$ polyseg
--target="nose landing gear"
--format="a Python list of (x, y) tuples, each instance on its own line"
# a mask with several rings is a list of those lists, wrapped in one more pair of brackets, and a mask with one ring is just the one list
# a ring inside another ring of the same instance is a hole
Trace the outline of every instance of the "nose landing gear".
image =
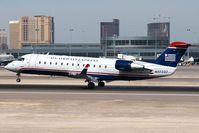
[(20, 75), (20, 73), (17, 73), (16, 75), (17, 77), (16, 82), (21, 82)]

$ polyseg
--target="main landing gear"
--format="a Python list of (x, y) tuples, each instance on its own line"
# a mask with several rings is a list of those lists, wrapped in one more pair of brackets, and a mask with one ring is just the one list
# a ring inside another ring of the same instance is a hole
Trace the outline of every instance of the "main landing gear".
[(88, 82), (88, 88), (91, 89), (95, 87), (95, 84), (92, 82)]
[(16, 82), (21, 82), (20, 75), (20, 73), (17, 73), (16, 75), (17, 77)]
[(99, 82), (98, 83), (98, 87), (104, 87), (105, 85), (105, 83), (101, 81)]
[[(94, 82), (89, 81), (88, 84), (88, 88), (91, 89), (95, 87), (95, 86)], [(104, 87), (105, 85), (105, 83), (101, 81), (99, 82), (98, 83), (98, 87)]]

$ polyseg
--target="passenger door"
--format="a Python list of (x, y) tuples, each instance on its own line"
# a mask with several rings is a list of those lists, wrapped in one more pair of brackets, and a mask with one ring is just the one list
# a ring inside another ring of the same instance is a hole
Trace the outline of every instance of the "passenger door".
[(28, 67), (33, 68), (37, 67), (36, 66), (36, 62), (38, 57), (38, 55), (34, 54), (36, 55), (32, 54), (29, 58), (29, 60), (27, 60)]

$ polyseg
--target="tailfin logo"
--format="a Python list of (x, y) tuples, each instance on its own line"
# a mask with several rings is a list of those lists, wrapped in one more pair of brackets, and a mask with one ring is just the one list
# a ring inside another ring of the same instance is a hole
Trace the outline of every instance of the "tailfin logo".
[(176, 54), (165, 54), (165, 61), (175, 62), (176, 60)]

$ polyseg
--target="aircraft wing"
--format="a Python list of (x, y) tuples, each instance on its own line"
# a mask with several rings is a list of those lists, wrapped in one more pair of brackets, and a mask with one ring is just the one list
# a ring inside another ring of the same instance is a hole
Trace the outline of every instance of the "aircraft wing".
[(81, 71), (80, 75), (87, 75), (87, 71), (90, 66), (91, 65), (87, 64), (86, 65), (82, 71)]
[(74, 78), (86, 79), (85, 80), (85, 82), (91, 81), (96, 82), (98, 82), (97, 78), (91, 76), (87, 74), (87, 71), (90, 66), (90, 64), (86, 64), (82, 71), (78, 74), (79, 73), (69, 73), (69, 75), (67, 76)]
[(82, 71), (79, 73), (74, 72), (76, 73), (72, 72), (70, 72), (68, 76), (71, 77), (76, 78), (80, 78), (84, 79), (82, 78), (88, 79), (87, 71), (90, 66), (89, 64), (86, 64)]

